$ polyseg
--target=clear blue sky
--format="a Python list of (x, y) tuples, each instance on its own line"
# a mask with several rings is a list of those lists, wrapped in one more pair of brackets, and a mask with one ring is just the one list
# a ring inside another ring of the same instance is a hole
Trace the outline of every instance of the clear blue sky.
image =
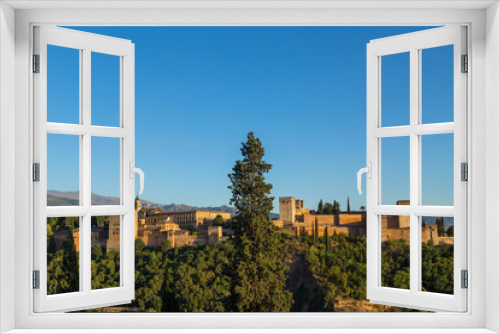
[[(365, 196), (356, 192), (356, 172), (366, 164), (366, 45), (370, 40), (425, 29), (417, 27), (79, 27), (74, 29), (127, 39), (136, 44), (136, 165), (146, 173), (146, 188), (141, 198), (161, 203), (181, 203), (199, 206), (229, 205), (228, 174), (240, 155), (240, 144), (251, 130), (263, 141), (267, 161), (274, 165), (267, 179), (274, 185), (272, 193), (276, 198), (274, 211), (278, 212), (277, 197), (292, 196), (305, 200), (306, 208), (315, 208), (320, 199), (330, 202), (337, 199), (345, 210), (348, 195), (353, 210), (365, 204)], [(423, 123), (453, 121), (453, 92), (449, 84), (453, 77), (449, 58), (451, 47), (423, 51)], [(49, 50), (49, 82), (48, 121), (78, 122), (78, 54), (73, 50)], [(453, 135), (438, 135), (423, 139), (423, 204), (453, 204), (452, 165)], [(405, 125), (409, 120), (409, 57), (404, 54), (383, 57), (382, 120), (384, 126)], [(92, 69), (92, 124), (97, 125), (118, 125), (118, 63), (116, 57), (94, 54)], [(396, 199), (409, 199), (409, 142), (407, 138), (388, 138), (383, 141), (383, 204), (395, 204)], [(77, 153), (67, 153), (66, 147), (78, 147), (78, 139), (49, 140), (49, 189), (71, 191), (78, 190)], [(93, 169), (92, 192), (115, 197), (118, 193), (118, 145), (111, 139), (95, 139), (93, 143)]]

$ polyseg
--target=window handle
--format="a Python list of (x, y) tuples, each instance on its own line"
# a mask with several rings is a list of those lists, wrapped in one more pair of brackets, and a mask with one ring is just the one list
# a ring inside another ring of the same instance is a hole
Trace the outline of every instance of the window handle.
[(139, 194), (140, 196), (143, 192), (144, 188), (144, 180), (145, 176), (143, 171), (139, 168), (134, 167), (134, 163), (130, 161), (129, 165), (129, 169), (130, 173), (129, 175), (131, 179), (135, 179), (134, 178), (135, 173), (139, 174), (140, 178), (140, 189)]
[(362, 174), (367, 173), (367, 178), (370, 179), (371, 177), (371, 162), (368, 162), (366, 167), (360, 169), (357, 174), (357, 188), (360, 195), (362, 194), (361, 185), (362, 181)]

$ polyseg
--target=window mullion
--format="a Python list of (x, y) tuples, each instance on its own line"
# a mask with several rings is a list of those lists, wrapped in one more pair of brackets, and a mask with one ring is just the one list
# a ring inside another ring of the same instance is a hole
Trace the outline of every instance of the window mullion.
[(420, 197), (420, 137), (414, 131), (419, 123), (419, 99), (420, 86), (419, 53), (418, 49), (410, 49), (410, 126), (411, 130), (410, 137), (410, 207), (411, 211), (410, 216), (410, 290), (413, 294), (418, 291), (419, 284), (418, 275), (421, 266), (418, 255), (420, 234), (418, 221), (418, 217), (412, 209), (420, 204), (419, 195)]
[[(423, 204), (422, 199), (422, 135), (426, 133), (425, 129), (428, 128), (432, 130), (432, 125), (428, 126), (422, 124), (422, 49), (417, 49), (416, 54), (417, 58), (416, 62), (417, 66), (416, 70), (417, 90), (415, 93), (417, 98), (415, 105), (417, 115), (416, 116), (417, 125), (415, 127), (417, 138), (416, 143), (418, 146), (418, 160), (416, 168), (418, 169), (417, 182), (418, 188), (417, 203), (419, 208)], [(422, 259), (422, 219), (423, 215), (414, 211), (417, 229), (416, 259), (418, 264), (417, 272), (413, 279), (417, 282), (417, 287), (416, 291), (422, 291), (422, 270), (423, 266)], [(445, 129), (453, 131), (453, 123), (449, 123), (436, 126), (434, 130), (441, 130)], [(441, 131), (437, 133), (445, 133), (447, 132)]]
[[(82, 217), (82, 221), (80, 247), (80, 265), (81, 281), (83, 285), (82, 291), (90, 293), (91, 289), (91, 217), (90, 213), (91, 201), (91, 134), (88, 132), (80, 137), (82, 142), (80, 163), (81, 169), (81, 173), (80, 177), (82, 202), (85, 207), (89, 208), (89, 211)], [(86, 128), (91, 126), (91, 50), (87, 48), (82, 51), (83, 59), (81, 69), (81, 110), (82, 123)]]

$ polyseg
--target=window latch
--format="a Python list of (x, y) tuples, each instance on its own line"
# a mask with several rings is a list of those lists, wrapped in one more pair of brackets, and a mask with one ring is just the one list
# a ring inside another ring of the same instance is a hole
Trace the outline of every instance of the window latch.
[(366, 167), (360, 169), (357, 174), (357, 188), (360, 195), (362, 194), (361, 185), (362, 174), (366, 173), (367, 174), (367, 178), (370, 179), (372, 174), (371, 171), (371, 162), (368, 162)]
[(139, 168), (134, 167), (134, 162), (131, 161), (129, 164), (129, 175), (131, 179), (134, 179), (134, 175), (135, 173), (139, 174), (140, 178), (140, 189), (139, 194), (140, 196), (143, 192), (144, 188), (144, 172)]

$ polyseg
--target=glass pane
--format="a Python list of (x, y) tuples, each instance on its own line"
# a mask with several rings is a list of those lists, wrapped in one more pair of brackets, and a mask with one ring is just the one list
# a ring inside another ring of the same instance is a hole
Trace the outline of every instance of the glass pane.
[(454, 217), (422, 217), (422, 291), (450, 294), (453, 294), (454, 280)]
[(91, 142), (92, 147), (91, 152), (92, 196), (92, 205), (120, 205), (120, 138), (92, 137)]
[(79, 206), (79, 187), (80, 183), (79, 170), (79, 162), (80, 158), (79, 149), (79, 136), (74, 135), (52, 134), (47, 134), (47, 206)]
[(120, 216), (93, 216), (91, 219), (91, 226), (92, 230), (91, 237), (91, 259), (92, 281), (91, 285), (93, 290), (115, 287), (120, 287)]
[(398, 54), (382, 56), (381, 59), (381, 120), (383, 128), (384, 127), (410, 125), (410, 54), (407, 52)]
[(49, 295), (80, 291), (79, 268), (79, 217), (51, 217), (47, 219), (47, 294)]
[(92, 64), (91, 104), (91, 121), (92, 125), (120, 127), (120, 57), (116, 56), (92, 52), (91, 60)]
[(409, 175), (410, 171), (409, 160), (410, 160), (409, 149), (409, 137), (392, 137), (388, 138), (382, 138), (381, 143), (381, 205), (409, 205), (410, 191), (409, 192), (410, 179)]
[(388, 287), (403, 289), (410, 289), (410, 216), (396, 216), (388, 215), (386, 216), (381, 216), (381, 243), (382, 255), (381, 286)]
[(421, 63), (422, 68), (421, 72), (422, 112), (422, 124), (430, 123), (449, 122), (454, 122), (454, 72), (453, 74), (454, 62), (453, 55), (454, 49), (453, 45), (450, 45), (421, 50)]
[(80, 77), (80, 50), (51, 45), (47, 45), (47, 122), (79, 124), (80, 120)]
[(453, 182), (454, 176), (454, 134), (440, 134), (438, 135), (425, 135), (421, 137), (422, 149), (421, 148), (422, 164), (422, 205), (454, 206), (454, 186)]

